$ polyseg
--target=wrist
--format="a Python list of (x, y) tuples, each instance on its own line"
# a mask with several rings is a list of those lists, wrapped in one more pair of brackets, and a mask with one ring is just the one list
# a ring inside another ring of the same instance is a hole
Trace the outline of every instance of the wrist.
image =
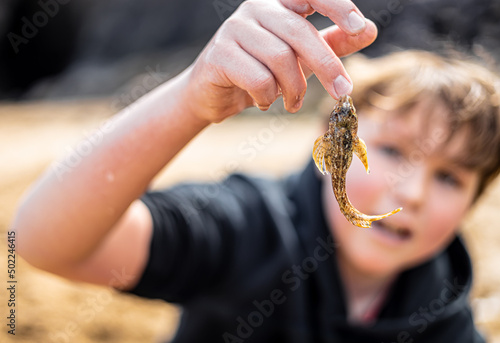
[(157, 95), (155, 97), (160, 103), (163, 109), (162, 112), (165, 114), (173, 113), (181, 121), (186, 125), (190, 125), (201, 129), (211, 124), (211, 121), (207, 119), (203, 116), (203, 104), (199, 104), (199, 103), (194, 95), (195, 91), (190, 81), (192, 67), (189, 67), (180, 74), (176, 76), (172, 79), (161, 85), (156, 89)]

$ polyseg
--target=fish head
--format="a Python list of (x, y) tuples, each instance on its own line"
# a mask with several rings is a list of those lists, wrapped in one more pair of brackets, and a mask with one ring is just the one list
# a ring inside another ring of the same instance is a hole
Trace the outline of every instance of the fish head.
[(341, 95), (336, 105), (332, 114), (336, 118), (332, 118), (337, 122), (337, 125), (345, 126), (346, 127), (356, 123), (358, 118), (356, 112), (352, 99), (349, 95)]

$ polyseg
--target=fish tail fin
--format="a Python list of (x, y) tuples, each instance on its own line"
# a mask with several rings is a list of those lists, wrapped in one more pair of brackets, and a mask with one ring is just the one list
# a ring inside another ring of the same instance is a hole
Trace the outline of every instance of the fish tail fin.
[(380, 220), (382, 219), (390, 216), (401, 211), (402, 209), (402, 207), (401, 207), (389, 212), (379, 215), (366, 215), (366, 220), (368, 223), (368, 228), (371, 227), (371, 223), (374, 221)]
[(343, 213), (347, 220), (351, 222), (354, 225), (363, 228), (370, 228), (373, 221), (377, 221), (390, 216), (401, 211), (402, 209), (401, 207), (387, 213), (379, 215), (367, 215), (361, 212), (352, 206), (349, 201), (349, 203), (346, 207), (351, 207), (348, 209), (344, 208)]

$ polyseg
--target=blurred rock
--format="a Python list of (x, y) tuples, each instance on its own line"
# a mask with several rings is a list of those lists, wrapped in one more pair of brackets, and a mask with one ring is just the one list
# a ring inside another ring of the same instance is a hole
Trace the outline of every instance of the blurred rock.
[(69, 0), (3, 0), (0, 8), (2, 15), (8, 18), (1, 27), (0, 46), (0, 98), (13, 98), (21, 96), (37, 81), (49, 76), (61, 73), (69, 64), (72, 59), (76, 40), (75, 36), (81, 19), (75, 12), (75, 8)]
[[(101, 96), (109, 94), (129, 78), (142, 72), (147, 65), (161, 62), (151, 60), (163, 54), (166, 60), (171, 60), (170, 52), (176, 51), (176, 63), (182, 66), (188, 65), (196, 55), (191, 51), (194, 44), (199, 50), (240, 2), (233, 0), (225, 0), (227, 5), (222, 10), (215, 5), (220, 0), (213, 1), (186, 0), (180, 1), (148, 0), (137, 1), (133, 0), (19, 0), (7, 12), (12, 22), (3, 30), (11, 36), (3, 35), (0, 44), (0, 63), (2, 75), (0, 82), (0, 97), (43, 98), (56, 98), (72, 96)], [(170, 74), (179, 68), (174, 67)]]
[[(235, 10), (242, 0), (185, 0), (181, 1), (149, 0), (3, 0), (0, 4), (0, 15), (11, 20), (0, 21), (0, 98), (37, 99), (49, 99), (75, 97), (117, 96), (135, 100), (135, 96), (124, 94), (124, 89), (133, 90), (133, 94), (140, 94), (144, 82), (148, 83), (148, 90), (157, 85), (149, 79), (150, 69), (159, 70), (163, 76), (173, 76), (190, 64), (223, 21)], [(465, 52), (470, 51), (493, 63), (500, 58), (500, 2), (492, 0), (354, 0), (362, 12), (376, 23), (379, 29), (379, 37), (373, 45), (363, 51), (370, 56), (378, 56), (393, 50), (412, 48), (431, 50), (444, 50), (451, 46)], [(330, 20), (317, 14), (310, 18), (317, 28), (321, 28), (331, 24)]]
[[(372, 56), (384, 54), (391, 50), (408, 48), (430, 50), (443, 50), (452, 47), (465, 51), (470, 50), (475, 43), (481, 40), (482, 35), (487, 34), (482, 28), (490, 23), (499, 28), (500, 26), (498, 13), (491, 12), (496, 5), (494, 0), (422, 0), (418, 1), (408, 0), (359, 0), (354, 1), (365, 15), (376, 23), (379, 30), (379, 36), (375, 44), (365, 49), (365, 53)], [(496, 41), (500, 39), (497, 34)]]

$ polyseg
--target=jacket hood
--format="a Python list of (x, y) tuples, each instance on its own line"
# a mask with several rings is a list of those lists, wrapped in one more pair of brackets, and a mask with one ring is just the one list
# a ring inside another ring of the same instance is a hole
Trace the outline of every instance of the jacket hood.
[[(397, 279), (375, 323), (367, 325), (357, 325), (347, 322), (343, 289), (334, 255), (334, 263), (321, 265), (321, 268), (330, 269), (315, 273), (318, 294), (324, 304), (322, 313), (317, 318), (329, 336), (338, 336), (339, 342), (413, 343), (418, 342), (432, 343), (452, 342), (456, 343), (467, 342), (484, 342), (475, 329), (468, 300), (473, 278), (471, 260), (461, 239), (458, 235), (444, 250), (426, 262), (404, 272)], [(299, 190), (301, 206), (309, 207), (306, 217), (302, 220), (309, 222), (299, 234), (306, 243), (307, 254), (313, 254), (319, 238), (335, 247), (321, 206), (313, 208), (311, 204), (318, 204), (312, 198), (321, 196), (321, 182), (314, 170), (314, 164), (310, 163), (298, 181), (305, 189)], [(389, 341), (386, 337), (393, 337)]]

